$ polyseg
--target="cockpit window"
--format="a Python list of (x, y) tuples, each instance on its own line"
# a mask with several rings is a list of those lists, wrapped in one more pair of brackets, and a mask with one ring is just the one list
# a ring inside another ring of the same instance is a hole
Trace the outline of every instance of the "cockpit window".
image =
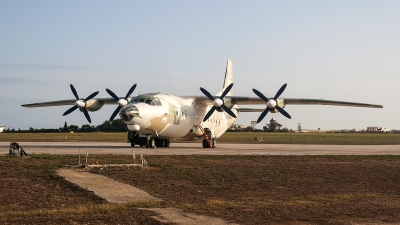
[(152, 106), (162, 106), (162, 104), (160, 100), (152, 95), (141, 95), (136, 97), (135, 97), (130, 100), (130, 103), (137, 103), (142, 102)]

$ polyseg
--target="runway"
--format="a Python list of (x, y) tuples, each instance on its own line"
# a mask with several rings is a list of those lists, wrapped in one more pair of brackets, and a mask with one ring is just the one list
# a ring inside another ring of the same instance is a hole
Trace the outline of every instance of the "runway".
[[(210, 149), (202, 148), (201, 143), (171, 143), (170, 148), (142, 148), (138, 147), (132, 148), (129, 143), (90, 142), (19, 142), (20, 146), (29, 154), (78, 154), (79, 150), (83, 154), (106, 154), (131, 155), (133, 150), (135, 154), (152, 155), (400, 155), (400, 145), (312, 145), (290, 144), (234, 144), (218, 143), (217, 148)], [(0, 154), (8, 154), (9, 150), (9, 142), (0, 142)]]

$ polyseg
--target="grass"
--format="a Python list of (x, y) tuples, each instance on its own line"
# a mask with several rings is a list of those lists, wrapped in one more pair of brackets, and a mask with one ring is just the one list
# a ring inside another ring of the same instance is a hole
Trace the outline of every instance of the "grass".
[[(318, 144), (357, 145), (400, 145), (400, 133), (281, 133), (259, 132), (227, 132), (218, 139), (218, 143), (237, 143), (260, 144)], [(127, 140), (127, 135), (125, 132), (119, 133), (109, 133), (96, 132), (92, 133), (9, 133), (0, 133), (0, 142), (9, 142), (13, 141), (20, 142), (118, 142), (125, 143)], [(171, 140), (172, 143), (177, 142), (187, 142), (184, 140)], [(263, 141), (256, 141), (253, 139), (259, 137), (261, 137)], [(197, 142), (201, 142), (201, 138), (193, 141)]]
[[(2, 190), (0, 212), (0, 224), (161, 224), (152, 218), (153, 212), (143, 211), (138, 208), (167, 207), (174, 207), (209, 216), (213, 216), (241, 224), (301, 224), (305, 221), (309, 224), (378, 224), (384, 222), (396, 224), (400, 222), (400, 156), (393, 155), (369, 156), (208, 156), (204, 155), (182, 156), (147, 156), (150, 168), (142, 169), (130, 167), (96, 168), (91, 171), (137, 187), (165, 201), (159, 202), (120, 204), (110, 204), (93, 193), (68, 182), (57, 175), (55, 171), (67, 165), (76, 165), (78, 160), (77, 155), (39, 155), (33, 154), (29, 157), (16, 158), (0, 156), (0, 189)], [(119, 155), (92, 155), (95, 160), (103, 163), (131, 163), (131, 157)]]

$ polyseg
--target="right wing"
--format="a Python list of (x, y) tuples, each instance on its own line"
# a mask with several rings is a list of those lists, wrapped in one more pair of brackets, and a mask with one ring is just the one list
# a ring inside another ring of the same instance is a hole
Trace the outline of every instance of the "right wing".
[[(74, 103), (78, 100), (74, 99), (66, 99), (68, 100), (63, 100), (44, 102), (36, 103), (24, 104), (20, 106), (30, 108), (40, 107), (59, 106), (69, 105), (74, 105)], [(94, 98), (96, 99), (91, 99), (101, 104), (117, 104), (119, 103), (112, 98)]]

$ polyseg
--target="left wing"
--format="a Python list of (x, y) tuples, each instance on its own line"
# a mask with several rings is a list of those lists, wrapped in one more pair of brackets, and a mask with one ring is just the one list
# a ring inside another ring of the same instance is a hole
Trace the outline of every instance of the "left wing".
[[(384, 106), (375, 104), (359, 103), (355, 102), (337, 101), (333, 100), (315, 99), (292, 98), (281, 98), (276, 100), (278, 101), (276, 102), (282, 102), (284, 106), (285, 105), (321, 105), (344, 106), (358, 107), (377, 108), (384, 108), (382, 107)], [(232, 103), (240, 105), (265, 105), (266, 103), (265, 101), (259, 98), (255, 97), (237, 97), (233, 96), (231, 97), (225, 97), (231, 99)]]
[[(281, 106), (292, 105), (320, 105), (343, 106), (356, 107), (377, 108), (383, 108), (382, 105), (363, 103), (342, 101), (331, 100), (317, 99), (295, 98), (278, 98), (277, 101)], [(230, 105), (266, 105), (265, 101), (257, 97), (232, 96), (225, 96), (225, 102), (231, 102)], [(212, 104), (213, 102), (204, 96), (183, 96), (183, 98), (190, 98), (195, 99), (203, 104)], [(265, 110), (263, 109), (241, 108), (237, 109), (242, 112), (257, 112)]]

